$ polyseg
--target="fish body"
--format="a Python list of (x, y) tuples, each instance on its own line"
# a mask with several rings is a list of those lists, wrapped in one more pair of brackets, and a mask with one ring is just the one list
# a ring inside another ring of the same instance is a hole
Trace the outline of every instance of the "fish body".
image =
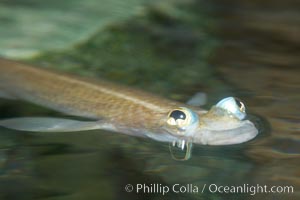
[[(194, 143), (205, 144), (232, 144), (244, 142), (254, 137), (258, 132), (254, 125), (248, 120), (238, 119), (233, 112), (226, 110), (229, 101), (221, 106), (215, 107), (209, 111), (205, 111), (199, 107), (190, 106), (182, 103), (170, 100), (139, 90), (101, 80), (90, 80), (72, 75), (55, 72), (4, 59), (0, 59), (0, 91), (7, 94), (13, 98), (24, 100), (59, 111), (67, 114), (79, 116), (95, 121), (94, 125), (78, 125), (78, 130), (97, 129), (105, 129), (136, 136), (145, 136), (159, 141), (172, 142), (178, 140), (187, 140)], [(19, 121), (7, 120), (0, 123), (1, 126), (23, 130), (27, 130), (26, 128), (19, 128)], [(52, 129), (55, 130), (73, 130), (70, 125), (63, 126), (63, 121), (59, 121), (63, 129)], [(36, 120), (39, 122), (47, 127), (47, 120)], [(64, 121), (76, 126), (75, 121)], [(26, 123), (34, 126), (29, 118)], [(52, 125), (58, 121), (52, 120)], [(44, 128), (37, 128), (36, 130), (40, 131)], [(35, 131), (34, 127), (29, 129)], [(51, 127), (47, 130), (52, 130)]]

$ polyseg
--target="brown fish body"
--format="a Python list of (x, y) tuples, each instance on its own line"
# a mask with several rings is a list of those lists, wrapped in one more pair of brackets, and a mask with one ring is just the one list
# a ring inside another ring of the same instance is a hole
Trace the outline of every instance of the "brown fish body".
[(3, 59), (0, 59), (0, 90), (5, 92), (16, 98), (25, 100), (69, 114), (96, 119), (104, 119), (115, 125), (135, 128), (136, 129), (146, 129), (152, 132), (161, 127), (168, 113), (171, 110), (182, 105), (180, 103), (172, 101), (134, 89), (99, 80), (95, 81), (88, 81), (75, 76), (66, 75), (62, 73), (57, 73), (39, 68), (32, 67), (28, 65)]
[[(224, 98), (208, 111), (169, 100), (135, 89), (118, 85), (100, 80), (94, 81), (81, 78), (74, 76), (58, 73), (16, 62), (3, 59), (0, 59), (0, 96), (7, 96), (28, 101), (62, 112), (73, 115), (80, 116), (96, 120), (86, 122), (82, 121), (66, 119), (57, 119), (49, 117), (45, 118), (32, 118), (28, 117), (7, 119), (0, 119), (0, 126), (17, 130), (27, 131), (50, 132), (65, 132), (98, 129), (103, 129), (138, 136), (146, 136), (158, 141), (169, 142), (183, 149), (186, 143), (192, 143), (218, 145), (235, 144), (244, 142), (253, 138), (258, 134), (258, 130), (252, 122), (244, 118), (246, 115), (244, 105), (237, 102), (236, 98), (230, 97)], [(191, 145), (187, 145), (190, 149)]]

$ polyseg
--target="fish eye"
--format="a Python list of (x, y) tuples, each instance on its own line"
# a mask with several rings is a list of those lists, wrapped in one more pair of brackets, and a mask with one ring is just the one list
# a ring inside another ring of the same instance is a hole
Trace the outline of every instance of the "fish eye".
[(175, 110), (171, 112), (169, 116), (170, 117), (174, 119), (175, 121), (179, 119), (184, 120), (186, 119), (186, 115), (183, 111), (179, 110)]
[(241, 100), (235, 97), (234, 98), (235, 102), (237, 106), (238, 106), (240, 111), (243, 112), (245, 112), (245, 106)]
[(184, 131), (192, 125), (195, 124), (196, 120), (198, 123), (198, 116), (191, 110), (187, 108), (181, 107), (177, 109), (175, 109), (169, 112), (167, 120), (167, 124), (171, 126), (174, 126), (181, 131)]
[(246, 116), (246, 111), (245, 106), (242, 102), (242, 101), (237, 98), (233, 97), (228, 97), (223, 99), (216, 104), (216, 107), (224, 109), (226, 111), (237, 118), (241, 120), (245, 118)]

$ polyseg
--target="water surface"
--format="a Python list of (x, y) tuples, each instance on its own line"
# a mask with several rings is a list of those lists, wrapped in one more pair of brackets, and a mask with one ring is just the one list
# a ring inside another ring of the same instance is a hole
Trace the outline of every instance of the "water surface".
[[(299, 199), (300, 173), (299, 103), (300, 98), (299, 87), (299, 34), (299, 6), (275, 1), (260, 2), (246, 1), (242, 3), (232, 0), (225, 3), (216, 0), (211, 3), (188, 1), (177, 8), (172, 0), (147, 9), (144, 15), (133, 16), (130, 20), (120, 23), (114, 23), (88, 37), (86, 41), (64, 51), (46, 53), (42, 51), (39, 57), (29, 57), (25, 61), (87, 76), (99, 77), (140, 88), (177, 100), (185, 101), (196, 92), (200, 91), (208, 93), (208, 107), (225, 96), (237, 96), (244, 101), (251, 118), (261, 130), (259, 136), (249, 143), (227, 146), (208, 146), (194, 145), (192, 158), (184, 162), (175, 161), (170, 156), (168, 144), (99, 130), (73, 133), (44, 133), (34, 134), (0, 129), (0, 199), (169, 199)], [(168, 193), (164, 197), (160, 194), (129, 193), (125, 191), (126, 184), (159, 184), (171, 186), (178, 183), (183, 185), (192, 184), (198, 186), (201, 191), (203, 184), (234, 185), (266, 185), (293, 186), (294, 190), (293, 194), (264, 193), (252, 195), (248, 194), (231, 194), (213, 193), (208, 191), (195, 193)], [(40, 107), (19, 101), (1, 100), (0, 105), (1, 118), (17, 116), (55, 115), (59, 114)]]

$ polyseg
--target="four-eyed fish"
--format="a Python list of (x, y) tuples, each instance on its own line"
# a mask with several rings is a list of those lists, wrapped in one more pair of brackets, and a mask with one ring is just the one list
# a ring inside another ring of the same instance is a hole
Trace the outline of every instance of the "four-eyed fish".
[(5, 119), (0, 120), (0, 126), (12, 129), (26, 131), (49, 132), (68, 132), (97, 129), (101, 129), (128, 134), (130, 135), (148, 137), (158, 141), (169, 142), (175, 146), (183, 149), (187, 149), (184, 160), (189, 158), (192, 143), (210, 145), (225, 145), (241, 143), (253, 139), (258, 133), (258, 131), (252, 122), (246, 119), (245, 105), (237, 99), (232, 97), (225, 98), (219, 102), (208, 111), (202, 109), (198, 106), (193, 106), (169, 100), (138, 90), (100, 80), (93, 81), (71, 75), (67, 75), (29, 66), (21, 63), (4, 59), (0, 59), (0, 96), (6, 98), (26, 100), (67, 114), (84, 117), (90, 121), (81, 121), (77, 120), (48, 117), (25, 117)]

